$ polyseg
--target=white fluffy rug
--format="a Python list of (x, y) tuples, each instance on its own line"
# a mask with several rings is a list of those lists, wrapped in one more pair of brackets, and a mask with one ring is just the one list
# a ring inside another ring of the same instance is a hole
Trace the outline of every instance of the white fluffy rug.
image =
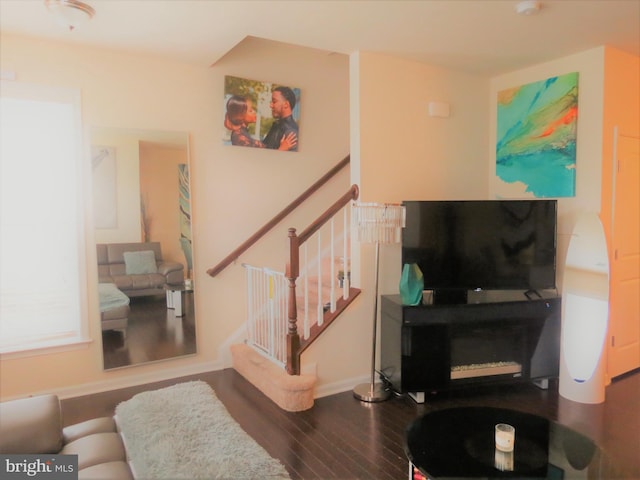
[(140, 479), (194, 479), (221, 480), (290, 479), (287, 471), (279, 461), (273, 458), (234, 421), (209, 385), (200, 380), (176, 385), (158, 390), (140, 393), (117, 406), (116, 415), (136, 477)]

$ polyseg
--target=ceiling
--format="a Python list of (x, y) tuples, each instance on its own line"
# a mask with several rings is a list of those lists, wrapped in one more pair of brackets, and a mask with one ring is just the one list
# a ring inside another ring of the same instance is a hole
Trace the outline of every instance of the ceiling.
[(162, 56), (174, 60), (207, 66), (213, 64), (247, 36), (251, 36), (344, 54), (362, 51), (382, 53), (472, 73), (495, 75), (565, 56), (602, 45), (609, 45), (640, 57), (640, 0), (541, 0), (542, 7), (537, 14), (526, 16), (516, 14), (517, 0), (412, 0), (408, 1), (360, 0), (228, 0), (84, 0), (95, 8), (97, 14), (90, 22), (70, 32), (53, 21), (42, 0), (0, 0), (0, 30), (70, 42)]

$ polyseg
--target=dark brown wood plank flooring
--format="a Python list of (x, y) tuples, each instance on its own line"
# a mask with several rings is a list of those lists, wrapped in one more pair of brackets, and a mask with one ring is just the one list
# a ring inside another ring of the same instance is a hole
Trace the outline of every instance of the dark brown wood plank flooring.
[(608, 386), (605, 404), (587, 405), (568, 401), (557, 394), (557, 380), (546, 391), (529, 384), (481, 388), (433, 396), (424, 404), (417, 404), (408, 398), (397, 397), (385, 402), (374, 404), (360, 403), (350, 391), (317, 399), (313, 408), (304, 412), (292, 413), (283, 411), (231, 368), (220, 371), (64, 400), (62, 404), (65, 425), (102, 415), (112, 415), (117, 404), (141, 391), (159, 388), (180, 382), (198, 379), (209, 383), (230, 413), (247, 432), (274, 457), (282, 461), (293, 479), (375, 479), (396, 480), (408, 478), (408, 467), (403, 442), (405, 428), (416, 417), (430, 411), (457, 406), (495, 406), (515, 409), (543, 416), (567, 425), (591, 437), (626, 471), (637, 471), (640, 479), (640, 370), (621, 377)]
[(131, 298), (126, 338), (123, 338), (122, 332), (109, 330), (102, 333), (104, 369), (108, 369), (124, 367), (149, 362), (157, 361), (196, 353), (196, 337), (194, 300), (192, 291), (183, 294), (183, 317), (175, 317), (175, 310), (167, 308), (165, 295), (161, 295)]

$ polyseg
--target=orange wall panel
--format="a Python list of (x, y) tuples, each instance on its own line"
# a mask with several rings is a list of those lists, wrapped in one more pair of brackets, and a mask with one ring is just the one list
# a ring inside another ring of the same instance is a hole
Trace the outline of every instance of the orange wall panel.
[(182, 263), (185, 267), (186, 273), (186, 262), (180, 246), (179, 189), (179, 178), (178, 165), (187, 163), (187, 149), (161, 145), (145, 142), (140, 142), (140, 171), (141, 201), (145, 206), (145, 221), (148, 225), (148, 236), (147, 241), (156, 241), (161, 243), (163, 258), (166, 261)]
[(635, 135), (640, 134), (640, 57), (634, 56), (610, 47), (606, 47), (604, 63), (604, 93), (602, 171), (602, 186), (601, 219), (610, 245), (610, 236), (612, 197), (614, 137), (614, 128), (617, 127), (620, 134)]

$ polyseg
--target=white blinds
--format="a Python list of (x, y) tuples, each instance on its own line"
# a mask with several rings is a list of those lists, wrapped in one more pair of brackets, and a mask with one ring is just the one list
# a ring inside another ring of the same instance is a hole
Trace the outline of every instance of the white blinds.
[(3, 83), (0, 98), (0, 352), (24, 350), (73, 342), (82, 338), (80, 269), (84, 262), (80, 260), (84, 252), (82, 234), (81, 170), (79, 160), (81, 148), (81, 132), (79, 118), (79, 93), (74, 91)]

